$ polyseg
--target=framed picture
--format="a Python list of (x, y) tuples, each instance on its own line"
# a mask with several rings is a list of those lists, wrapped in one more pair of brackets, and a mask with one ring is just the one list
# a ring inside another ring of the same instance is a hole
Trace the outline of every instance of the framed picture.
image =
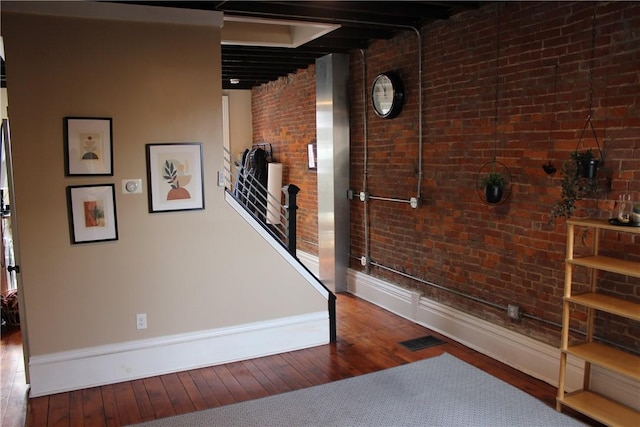
[(64, 117), (65, 174), (69, 176), (80, 175), (78, 176), (94, 175), (113, 176), (113, 163), (112, 118)]
[(317, 169), (317, 158), (316, 145), (315, 143), (311, 143), (307, 145), (308, 157), (308, 169)]
[(102, 185), (67, 186), (67, 194), (71, 240), (71, 244), (118, 240), (118, 234), (115, 201), (115, 184), (104, 184)]
[(160, 143), (158, 144), (146, 144), (147, 173), (149, 208), (150, 213), (169, 211), (192, 210), (204, 209), (204, 190), (202, 160), (202, 143)]

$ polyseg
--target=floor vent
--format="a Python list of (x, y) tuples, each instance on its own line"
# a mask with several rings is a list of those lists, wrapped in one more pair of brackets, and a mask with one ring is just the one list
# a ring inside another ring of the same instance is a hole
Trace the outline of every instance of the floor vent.
[(401, 342), (398, 343), (410, 351), (415, 351), (434, 346), (446, 343), (439, 339), (429, 335), (422, 337), (413, 339)]

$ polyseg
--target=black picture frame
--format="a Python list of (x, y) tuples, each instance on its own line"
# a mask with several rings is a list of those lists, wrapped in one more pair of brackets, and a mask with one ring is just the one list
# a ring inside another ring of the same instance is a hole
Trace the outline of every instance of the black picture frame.
[(103, 117), (70, 117), (63, 118), (63, 124), (65, 171), (65, 176), (113, 176), (113, 123), (111, 118)]
[(108, 184), (67, 186), (67, 197), (71, 244), (77, 244), (118, 240), (118, 232), (115, 193), (115, 186), (112, 182)]
[(203, 150), (202, 142), (186, 142), (184, 143), (150, 143), (146, 145), (147, 180), (149, 212), (152, 213), (172, 211), (201, 210), (205, 208), (204, 197)]

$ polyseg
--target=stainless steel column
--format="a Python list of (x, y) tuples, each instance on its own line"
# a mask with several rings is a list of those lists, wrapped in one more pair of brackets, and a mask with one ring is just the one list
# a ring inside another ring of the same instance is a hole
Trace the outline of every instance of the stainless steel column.
[(343, 292), (347, 290), (346, 276), (349, 261), (350, 227), (349, 202), (347, 198), (347, 191), (349, 187), (349, 118), (347, 85), (349, 72), (349, 57), (345, 54), (330, 54), (316, 60), (316, 111), (317, 133), (317, 162), (318, 233), (319, 255), (319, 278), (332, 292)]

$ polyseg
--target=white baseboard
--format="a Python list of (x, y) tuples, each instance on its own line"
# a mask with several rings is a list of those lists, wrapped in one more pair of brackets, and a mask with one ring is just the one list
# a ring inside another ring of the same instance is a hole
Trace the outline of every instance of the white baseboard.
[[(560, 350), (556, 348), (518, 333), (475, 317), (463, 312), (423, 297), (417, 292), (408, 290), (354, 270), (349, 270), (347, 280), (348, 291), (353, 294), (403, 317), (413, 321), (503, 363), (557, 387), (559, 366)], [(591, 386), (594, 390), (611, 397), (640, 411), (640, 383), (593, 365), (592, 370)], [(582, 387), (583, 361), (569, 356), (567, 365), (566, 390), (571, 391)]]
[(31, 357), (29, 361), (30, 383), (30, 397), (34, 397), (182, 371), (296, 350), (329, 343), (329, 331), (328, 312), (315, 313), (270, 321), (173, 336), (89, 348)]

